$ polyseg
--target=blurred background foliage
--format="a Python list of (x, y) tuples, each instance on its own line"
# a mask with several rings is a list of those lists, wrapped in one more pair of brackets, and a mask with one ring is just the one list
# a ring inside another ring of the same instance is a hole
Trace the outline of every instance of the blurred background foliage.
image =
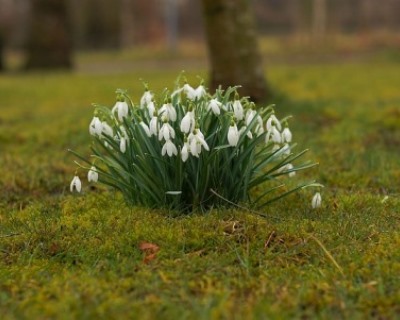
[[(198, 61), (206, 63), (206, 48), (202, 4), (200, 0), (120, 0), (116, 1), (98, 0), (0, 0), (0, 48), (3, 57), (1, 66), (5, 69), (14, 70), (29, 65), (29, 55), (33, 37), (46, 38), (54, 43), (56, 38), (60, 47), (65, 47), (59, 52), (74, 54), (85, 51), (104, 50), (119, 52), (129, 50), (137, 54), (145, 47), (168, 56), (187, 54), (199, 58)], [(280, 55), (289, 52), (299, 52), (299, 59), (304, 58), (304, 54), (317, 53), (327, 54), (332, 52), (347, 55), (356, 52), (368, 53), (377, 49), (388, 48), (400, 49), (400, 18), (400, 0), (351, 0), (248, 0), (255, 15), (263, 54)], [(73, 59), (77, 68), (81, 67), (80, 60), (75, 57), (64, 65), (71, 68)], [(39, 34), (34, 34), (33, 23), (45, 25)], [(57, 19), (51, 19), (52, 14), (58, 15)]]

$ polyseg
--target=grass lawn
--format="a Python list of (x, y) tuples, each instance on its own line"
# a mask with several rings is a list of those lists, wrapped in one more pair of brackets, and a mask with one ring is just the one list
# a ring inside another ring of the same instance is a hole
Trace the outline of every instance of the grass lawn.
[[(271, 218), (262, 218), (242, 210), (231, 208), (213, 210), (205, 214), (173, 217), (166, 211), (126, 206), (119, 194), (98, 188), (91, 191), (85, 183), (83, 195), (70, 194), (68, 189), (75, 170), (74, 157), (66, 152), (69, 147), (87, 155), (89, 142), (88, 126), (93, 111), (91, 101), (113, 106), (115, 88), (128, 88), (133, 97), (139, 98), (143, 90), (139, 77), (148, 81), (155, 92), (173, 84), (179, 70), (127, 70), (105, 73), (0, 74), (0, 319), (84, 319), (88, 318), (193, 319), (338, 318), (357, 319), (376, 318), (400, 318), (400, 63), (379, 61), (373, 62), (285, 65), (270, 66), (267, 71), (269, 80), (277, 94), (274, 100), (279, 117), (292, 114), (291, 128), (301, 148), (310, 148), (307, 158), (320, 162), (319, 168), (297, 175), (298, 180), (314, 177), (326, 186), (322, 191), (323, 205), (319, 210), (311, 210), (312, 191), (305, 190), (273, 204), (263, 211)], [(188, 71), (188, 78), (196, 82), (196, 75), (206, 73), (200, 69)], [(143, 245), (160, 247), (155, 256)]]

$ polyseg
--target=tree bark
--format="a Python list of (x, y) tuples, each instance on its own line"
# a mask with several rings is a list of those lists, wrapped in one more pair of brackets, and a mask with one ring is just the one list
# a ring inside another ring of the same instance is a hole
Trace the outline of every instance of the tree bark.
[(210, 89), (214, 89), (221, 85), (224, 87), (235, 85), (241, 85), (240, 94), (250, 97), (257, 102), (268, 98), (269, 92), (265, 78), (260, 54), (257, 42), (254, 17), (249, 0), (202, 0), (204, 14), (206, 34), (211, 67), (210, 78)]
[(32, 0), (32, 13), (30, 27), (30, 33), (27, 50), (28, 56), (26, 67), (28, 69), (45, 69), (66, 68), (68, 69), (72, 67), (72, 48), (71, 35), (69, 31), (67, 12), (67, 4), (65, 0)]
[(4, 45), (4, 41), (1, 31), (0, 32), (0, 72), (4, 71), (4, 62), (3, 57)]
[(324, 37), (326, 32), (327, 8), (327, 1), (325, 0), (314, 0), (313, 3), (313, 34), (315, 41), (319, 42), (319, 41), (323, 40)]

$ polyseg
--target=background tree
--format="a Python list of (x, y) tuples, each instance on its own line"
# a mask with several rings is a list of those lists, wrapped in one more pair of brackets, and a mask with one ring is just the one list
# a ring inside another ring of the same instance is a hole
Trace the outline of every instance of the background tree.
[(28, 69), (72, 68), (72, 46), (68, 23), (67, 4), (66, 0), (32, 0), (32, 7), (30, 27), (30, 34), (28, 38), (27, 52), (28, 56), (26, 67)]
[(0, 72), (4, 70), (3, 54), (4, 46), (3, 38), (1, 30), (0, 31)]
[(255, 25), (253, 13), (251, 9), (250, 1), (246, 0), (202, 0), (204, 13), (205, 24), (205, 28), (211, 67), (210, 76), (210, 88), (215, 89), (218, 85), (227, 86), (240, 84), (243, 87), (240, 89), (242, 95), (250, 96), (254, 100), (258, 101), (266, 99), (269, 93), (264, 75), (262, 64), (257, 42)]

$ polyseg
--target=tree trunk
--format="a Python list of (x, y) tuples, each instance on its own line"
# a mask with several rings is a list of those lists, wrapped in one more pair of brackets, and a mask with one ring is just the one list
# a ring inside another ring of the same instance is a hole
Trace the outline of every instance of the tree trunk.
[(241, 85), (240, 94), (250, 97), (257, 102), (268, 98), (269, 92), (264, 75), (261, 58), (257, 43), (254, 16), (251, 10), (251, 5), (249, 0), (202, 0), (205, 20), (205, 25), (211, 69), (210, 78), (210, 87), (212, 90), (216, 88), (221, 84), (223, 88), (233, 85)]
[(3, 37), (1, 33), (1, 30), (0, 32), (0, 72), (4, 71), (4, 64), (3, 57), (4, 45), (4, 41)]
[(71, 37), (68, 26), (67, 8), (67, 4), (65, 0), (32, 0), (32, 13), (30, 27), (30, 35), (28, 41), (28, 58), (26, 66), (27, 69), (43, 69), (68, 68), (72, 68), (72, 52)]
[(314, 39), (318, 42), (324, 39), (324, 38), (326, 31), (327, 9), (327, 4), (326, 0), (314, 0), (313, 3), (313, 33)]

